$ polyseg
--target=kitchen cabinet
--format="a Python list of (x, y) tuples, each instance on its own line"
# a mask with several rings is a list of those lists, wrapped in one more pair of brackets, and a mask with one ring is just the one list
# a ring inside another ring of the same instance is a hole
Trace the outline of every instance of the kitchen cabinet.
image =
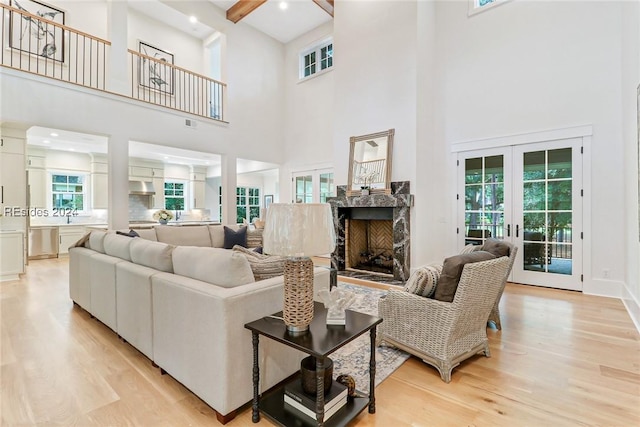
[(24, 155), (25, 151), (24, 143), (24, 139), (18, 138), (8, 137), (4, 137), (0, 138), (0, 153), (4, 154), (6, 153), (19, 154)]
[(68, 254), (68, 248), (77, 242), (78, 240), (84, 236), (85, 232), (85, 226), (61, 226), (59, 230), (59, 249), (58, 254)]
[(27, 167), (32, 168), (34, 168), (45, 169), (46, 165), (45, 161), (45, 157), (41, 156), (32, 155), (28, 155), (27, 158)]
[(165, 209), (164, 184), (164, 177), (153, 177), (153, 184), (155, 193), (152, 197), (152, 204), (154, 209)]
[(108, 175), (101, 173), (93, 173), (91, 176), (91, 183), (92, 205), (93, 209), (108, 209)]
[(192, 183), (193, 205), (193, 209), (201, 209), (205, 208), (205, 181), (193, 181)]
[(46, 169), (30, 168), (28, 169), (29, 189), (29, 206), (33, 207), (46, 209), (47, 205), (47, 174)]
[(0, 258), (0, 281), (11, 280), (17, 280), (20, 274), (24, 273), (24, 233), (17, 231), (15, 232), (0, 232), (0, 252), (2, 255)]
[(27, 196), (26, 173), (24, 154), (7, 153), (3, 151), (0, 155), (0, 204), (2, 208), (7, 207), (14, 207), (25, 208)]
[(131, 166), (129, 169), (129, 173), (130, 177), (139, 179), (144, 178), (164, 177), (164, 170), (161, 168), (148, 167), (140, 166)]

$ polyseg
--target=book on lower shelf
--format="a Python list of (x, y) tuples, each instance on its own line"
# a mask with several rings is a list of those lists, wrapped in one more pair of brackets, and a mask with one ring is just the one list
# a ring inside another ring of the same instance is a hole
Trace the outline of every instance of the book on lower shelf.
[[(311, 396), (304, 393), (300, 380), (298, 379), (291, 382), (285, 386), (284, 395), (285, 409), (293, 408), (311, 418), (316, 419), (316, 400), (315, 396)], [(325, 396), (324, 419), (326, 421), (347, 403), (347, 396), (348, 392), (347, 387), (336, 381), (332, 381), (332, 385), (329, 391)]]

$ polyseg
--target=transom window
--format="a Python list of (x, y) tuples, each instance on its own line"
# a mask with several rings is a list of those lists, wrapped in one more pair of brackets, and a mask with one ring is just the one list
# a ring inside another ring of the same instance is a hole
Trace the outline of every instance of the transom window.
[(473, 15), (480, 12), (490, 9), (494, 7), (505, 3), (510, 0), (469, 0), (469, 15)]
[(172, 210), (185, 210), (185, 182), (165, 182), (164, 186), (165, 204), (165, 209)]
[(78, 211), (84, 210), (85, 175), (71, 174), (57, 173), (52, 175), (52, 208), (76, 209)]
[(333, 66), (333, 44), (332, 39), (327, 39), (310, 48), (303, 51), (300, 55), (300, 67), (299, 78), (303, 79)]

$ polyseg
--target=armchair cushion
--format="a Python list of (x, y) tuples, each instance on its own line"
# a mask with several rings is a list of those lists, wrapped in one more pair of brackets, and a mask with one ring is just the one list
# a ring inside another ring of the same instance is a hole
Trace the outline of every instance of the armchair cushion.
[(510, 251), (511, 247), (508, 243), (498, 239), (491, 238), (486, 240), (481, 250), (488, 252), (492, 254), (497, 258), (504, 256), (510, 257)]
[(470, 263), (489, 260), (495, 258), (494, 254), (484, 251), (476, 251), (465, 254), (456, 255), (445, 259), (441, 275), (435, 290), (434, 299), (446, 302), (452, 302), (454, 298), (462, 272), (465, 264)]
[(404, 290), (413, 294), (425, 297), (432, 297), (434, 293), (442, 271), (442, 265), (428, 265), (426, 266), (420, 267), (411, 274), (404, 287)]

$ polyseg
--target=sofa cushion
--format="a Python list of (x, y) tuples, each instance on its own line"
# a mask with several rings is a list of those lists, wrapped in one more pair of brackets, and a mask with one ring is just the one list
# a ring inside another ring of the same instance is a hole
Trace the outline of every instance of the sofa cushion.
[(155, 242), (143, 239), (134, 239), (131, 243), (130, 250), (132, 262), (161, 271), (172, 273), (173, 271), (172, 253), (175, 247), (172, 245), (160, 242)]
[(105, 253), (104, 244), (104, 239), (107, 234), (106, 231), (97, 230), (93, 230), (89, 237), (88, 248), (96, 251), (101, 253)]
[(164, 243), (171, 244), (175, 246), (188, 246), (211, 247), (211, 240), (207, 225), (189, 226), (173, 226), (159, 225), (154, 227), (156, 232), (157, 240)]
[(426, 266), (420, 267), (413, 272), (405, 284), (404, 290), (413, 294), (425, 297), (432, 297), (434, 293), (442, 271), (442, 265), (428, 265)]
[(482, 246), (481, 245), (467, 244), (460, 252), (460, 254), (464, 254), (473, 252), (478, 250), (482, 250)]
[(232, 249), (236, 244), (247, 248), (247, 227), (241, 227), (237, 230), (234, 230), (224, 225), (224, 249)]
[(279, 256), (267, 256), (250, 249), (237, 245), (233, 247), (233, 251), (243, 254), (249, 262), (255, 281), (259, 281), (283, 275), (284, 273), (284, 264), (287, 258)]
[(248, 248), (253, 248), (262, 247), (263, 229), (251, 228), (252, 229), (247, 229), (246, 246)]
[(441, 275), (435, 290), (434, 299), (447, 302), (452, 302), (465, 264), (468, 263), (484, 261), (495, 258), (494, 254), (484, 251), (475, 251), (470, 253), (457, 255), (445, 259)]
[(107, 233), (104, 239), (104, 248), (105, 254), (120, 258), (131, 262), (130, 247), (131, 243), (135, 240), (129, 237), (124, 236), (113, 233)]
[(174, 273), (180, 275), (223, 287), (229, 288), (254, 282), (254, 277), (249, 263), (244, 255), (240, 253), (219, 248), (209, 248), (181, 246), (174, 249), (172, 255), (174, 269)]
[(510, 244), (501, 240), (493, 238), (489, 238), (491, 239), (487, 239), (483, 245), (481, 250), (488, 252), (492, 254), (497, 258), (504, 256), (510, 256), (510, 248), (511, 248)]

